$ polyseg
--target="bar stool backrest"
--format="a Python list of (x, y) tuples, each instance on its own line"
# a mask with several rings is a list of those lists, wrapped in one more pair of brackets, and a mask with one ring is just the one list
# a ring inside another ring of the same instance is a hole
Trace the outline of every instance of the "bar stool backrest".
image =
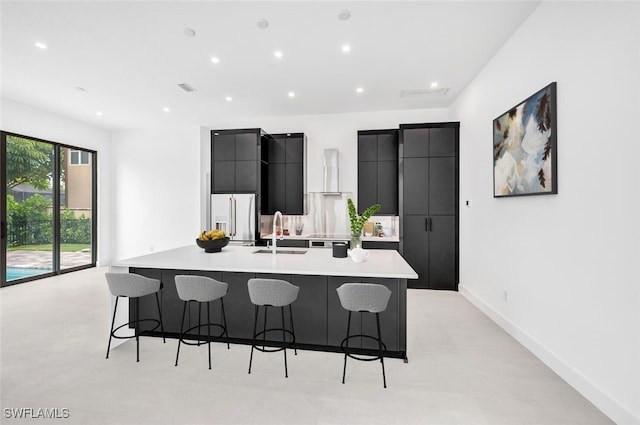
[(185, 275), (178, 275), (174, 277), (178, 295), (181, 300), (186, 301), (209, 302), (223, 297), (227, 294), (228, 284), (205, 276)]
[(392, 292), (385, 286), (380, 284), (358, 283), (343, 283), (337, 290), (340, 301), (343, 308), (350, 311), (357, 312), (363, 311), (373, 313), (377, 313), (385, 311)]
[(110, 291), (113, 296), (120, 296), (133, 298), (140, 297), (158, 292), (160, 290), (161, 284), (160, 280), (154, 279), (131, 273), (118, 273), (108, 272), (104, 274)]
[(283, 280), (274, 279), (253, 278), (248, 280), (248, 289), (251, 302), (255, 305), (268, 305), (278, 307), (289, 305), (297, 299), (299, 287)]

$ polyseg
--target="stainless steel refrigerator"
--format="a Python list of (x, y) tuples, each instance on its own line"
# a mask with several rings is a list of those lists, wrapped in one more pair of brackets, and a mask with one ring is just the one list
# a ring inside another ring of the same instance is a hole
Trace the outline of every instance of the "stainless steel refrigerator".
[(256, 237), (257, 215), (256, 194), (211, 194), (211, 222), (212, 228), (217, 228), (226, 231), (231, 241), (244, 244), (255, 243)]

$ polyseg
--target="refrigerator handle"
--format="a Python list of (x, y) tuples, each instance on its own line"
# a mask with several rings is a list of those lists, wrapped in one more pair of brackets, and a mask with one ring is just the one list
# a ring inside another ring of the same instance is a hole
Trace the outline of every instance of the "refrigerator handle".
[(236, 236), (236, 199), (232, 197), (231, 199), (230, 197), (230, 236)]

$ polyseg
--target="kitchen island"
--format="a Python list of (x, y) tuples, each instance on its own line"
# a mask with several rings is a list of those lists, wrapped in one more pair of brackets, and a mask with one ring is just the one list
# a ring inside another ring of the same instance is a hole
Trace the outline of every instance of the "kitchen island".
[[(279, 253), (255, 253), (262, 247), (227, 246), (217, 253), (206, 253), (195, 245), (112, 262), (111, 271), (130, 272), (158, 279), (163, 282), (162, 303), (164, 326), (168, 336), (178, 337), (183, 302), (177, 296), (174, 279), (177, 274), (203, 275), (228, 283), (228, 292), (224, 299), (230, 341), (234, 343), (249, 344), (252, 336), (254, 308), (249, 299), (247, 281), (252, 277), (282, 279), (300, 287), (299, 297), (292, 306), (295, 323), (296, 347), (303, 349), (340, 351), (340, 344), (346, 333), (347, 312), (341, 307), (336, 290), (344, 282), (380, 283), (388, 287), (392, 293), (386, 312), (380, 314), (382, 337), (387, 347), (386, 356), (406, 358), (406, 301), (407, 279), (417, 279), (417, 274), (397, 252), (392, 250), (371, 250), (368, 261), (356, 264), (349, 258), (333, 258), (331, 249), (304, 249), (278, 248)], [(375, 319), (365, 316), (352, 321), (352, 333), (375, 333)], [(140, 299), (141, 317), (157, 317), (154, 297)], [(280, 323), (279, 314), (271, 314), (268, 327), (278, 327)], [(362, 352), (378, 348), (366, 340), (359, 342)], [(192, 308), (189, 318), (193, 324), (198, 320), (198, 308)], [(218, 321), (219, 306), (217, 302), (211, 305)], [(161, 335), (157, 331), (148, 333), (154, 336)]]

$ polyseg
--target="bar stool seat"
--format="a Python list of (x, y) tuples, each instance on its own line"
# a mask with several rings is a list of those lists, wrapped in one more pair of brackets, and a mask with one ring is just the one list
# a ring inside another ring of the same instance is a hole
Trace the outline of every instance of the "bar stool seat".
[[(251, 302), (255, 305), (254, 325), (249, 368), (248, 373), (251, 373), (252, 362), (254, 349), (263, 352), (271, 352), (284, 351), (285, 377), (288, 377), (287, 359), (286, 348), (295, 345), (295, 333), (291, 305), (297, 298), (299, 291), (299, 287), (283, 280), (254, 278), (248, 280), (248, 289)], [(267, 313), (269, 307), (280, 307), (282, 324), (282, 328), (267, 328)], [(276, 332), (282, 332), (282, 343), (278, 342), (276, 346), (269, 342), (271, 348), (267, 348), (266, 334)], [(264, 317), (263, 330), (257, 333), (258, 316), (260, 307), (264, 307)], [(285, 328), (285, 320), (284, 307), (289, 306), (289, 323), (290, 329)], [(257, 345), (256, 339), (262, 336), (262, 346)], [(294, 352), (297, 356), (297, 350), (294, 346)]]
[[(341, 341), (341, 349), (345, 353), (344, 360), (342, 383), (345, 384), (347, 357), (357, 360), (364, 361), (371, 361), (380, 360), (382, 366), (383, 384), (386, 389), (386, 380), (384, 364), (384, 353), (386, 350), (386, 346), (381, 338), (379, 313), (385, 311), (392, 292), (386, 286), (379, 284), (357, 283), (345, 283), (336, 289), (343, 309), (348, 310), (348, 317), (346, 337)], [(360, 334), (351, 335), (350, 332), (352, 312), (368, 313), (375, 314), (377, 329), (377, 337), (372, 335)], [(378, 356), (366, 356), (353, 354), (349, 349), (349, 341), (357, 337), (369, 339), (377, 342), (378, 346)]]
[[(160, 280), (154, 279), (131, 273), (120, 273), (106, 272), (105, 276), (111, 294), (116, 297), (106, 356), (108, 360), (112, 338), (123, 339), (136, 338), (136, 361), (139, 362), (139, 347), (140, 323), (147, 322), (155, 323), (155, 327), (149, 330), (153, 331), (160, 327), (162, 331), (163, 338), (163, 342), (166, 342), (162, 319), (162, 314), (158, 294), (162, 288), (162, 284)], [(134, 299), (134, 319), (114, 329), (119, 297), (123, 297)], [(141, 320), (139, 317), (139, 298), (145, 296), (155, 294), (156, 302), (158, 308), (159, 320), (146, 318)], [(115, 335), (117, 331), (125, 327), (130, 327), (133, 325), (135, 328), (134, 335), (128, 336), (121, 336)]]
[[(223, 298), (227, 294), (228, 284), (205, 276), (187, 275), (176, 275), (175, 280), (176, 288), (179, 298), (184, 301), (182, 319), (180, 327), (180, 333), (177, 350), (175, 366), (178, 366), (179, 353), (181, 344), (194, 345), (200, 346), (200, 331), (202, 327), (207, 327), (207, 339), (209, 363), (209, 369), (211, 369), (211, 348), (210, 344), (212, 339), (211, 331), (211, 327), (219, 328), (220, 333), (212, 338), (220, 338), (226, 335), (227, 341), (227, 348), (230, 348), (228, 340), (227, 324)], [(199, 307), (198, 312), (198, 324), (183, 331), (187, 306), (192, 302), (197, 302)], [(210, 302), (217, 300), (218, 298), (220, 301), (223, 323), (212, 323), (210, 315)], [(193, 342), (185, 340), (184, 336), (192, 331), (197, 329), (199, 333), (197, 342)], [(201, 309), (202, 303), (206, 303), (207, 307), (207, 323), (201, 324)]]

